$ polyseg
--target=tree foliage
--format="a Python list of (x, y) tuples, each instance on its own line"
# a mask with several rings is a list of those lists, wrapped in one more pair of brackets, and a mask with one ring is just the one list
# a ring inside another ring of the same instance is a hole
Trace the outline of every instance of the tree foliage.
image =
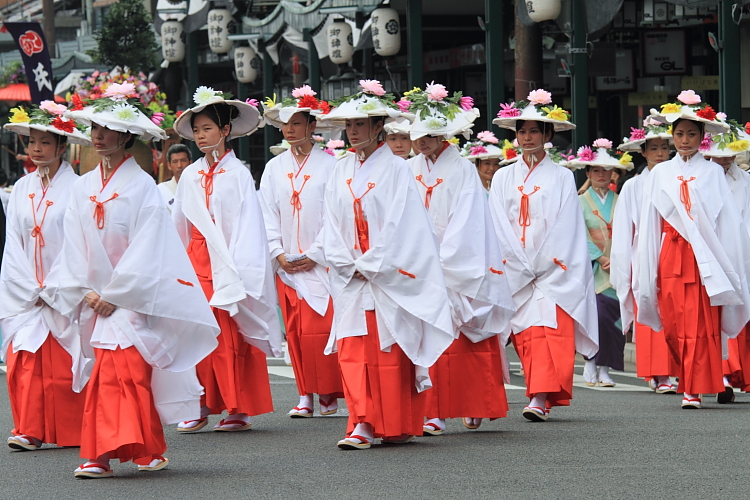
[(111, 66), (129, 67), (133, 72), (142, 71), (148, 71), (154, 68), (157, 62), (156, 55), (157, 46), (151, 17), (144, 7), (142, 0), (120, 0), (113, 4), (102, 23), (102, 28), (96, 36), (98, 47), (87, 52), (97, 62)]

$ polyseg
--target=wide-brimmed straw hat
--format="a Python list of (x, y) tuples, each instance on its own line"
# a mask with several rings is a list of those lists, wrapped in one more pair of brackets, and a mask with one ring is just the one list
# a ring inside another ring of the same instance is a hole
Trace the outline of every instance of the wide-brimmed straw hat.
[(46, 100), (30, 108), (30, 114), (24, 109), (19, 107), (11, 109), (12, 114), (8, 123), (4, 125), (5, 129), (23, 136), (29, 136), (32, 130), (36, 130), (66, 137), (69, 143), (78, 145), (91, 146), (92, 144), (89, 138), (85, 133), (85, 126), (77, 123), (72, 119), (64, 116), (67, 110), (66, 106), (50, 100)]
[(629, 137), (623, 138), (623, 142), (618, 146), (617, 150), (628, 152), (641, 152), (643, 144), (652, 139), (664, 139), (672, 146), (674, 142), (671, 132), (671, 125), (660, 122), (650, 116), (643, 120), (643, 128), (636, 129), (631, 127), (631, 133)]
[(499, 141), (491, 131), (481, 131), (473, 141), (466, 142), (461, 150), (461, 155), (470, 160), (496, 159), (505, 160), (505, 151), (499, 146)]
[[(279, 129), (290, 120), (293, 115), (299, 112), (307, 113), (316, 118), (326, 114), (331, 110), (329, 103), (323, 100), (319, 100), (314, 96), (317, 94), (308, 84), (301, 87), (297, 88), (292, 91), (292, 96), (285, 98), (278, 102), (275, 93), (273, 98), (267, 97), (263, 103), (263, 118), (267, 124), (271, 125)], [(319, 119), (316, 128), (317, 131), (329, 130), (336, 130), (341, 128), (341, 124), (334, 122), (320, 122)]]
[(229, 105), (236, 108), (239, 112), (237, 117), (231, 119), (231, 131), (227, 139), (229, 140), (250, 135), (265, 125), (256, 106), (250, 102), (231, 99), (229, 95), (215, 90), (209, 87), (201, 86), (196, 91), (193, 96), (196, 106), (185, 111), (176, 119), (173, 126), (175, 131), (182, 137), (194, 141), (191, 119), (193, 115), (201, 112), (209, 106)]
[(385, 117), (396, 118), (401, 116), (402, 111), (394, 101), (394, 96), (385, 91), (378, 80), (360, 80), (359, 83), (362, 90), (354, 94), (330, 102), (334, 107), (330, 112), (319, 117), (320, 122), (338, 122), (342, 124), (348, 119), (357, 119), (381, 116)]
[(615, 168), (627, 170), (631, 170), (634, 166), (631, 155), (612, 149), (612, 142), (604, 138), (600, 138), (593, 142), (592, 147), (586, 146), (579, 148), (575, 158), (567, 162), (567, 167), (573, 169), (598, 166), (610, 170)]
[(415, 118), (414, 114), (406, 113), (402, 113), (397, 118), (386, 118), (384, 125), (384, 131), (386, 135), (395, 134), (400, 134), (409, 135), (412, 123)]
[(415, 115), (410, 131), (411, 141), (426, 136), (443, 137), (449, 139), (463, 134), (467, 140), (470, 136), (473, 123), (480, 115), (479, 110), (474, 107), (473, 98), (464, 95), (460, 92), (454, 92), (451, 96), (445, 87), (446, 86), (432, 82), (427, 84), (424, 90), (417, 88), (405, 93), (403, 99), (397, 104), (403, 109)]
[(738, 123), (731, 120), (727, 122), (731, 128), (728, 133), (714, 135), (707, 133), (704, 138), (698, 150), (706, 157), (731, 157), (739, 155), (750, 150), (750, 121), (743, 127)]
[(492, 123), (500, 127), (516, 131), (516, 122), (520, 120), (544, 122), (553, 124), (556, 132), (571, 130), (575, 128), (574, 124), (570, 122), (570, 113), (563, 109), (552, 103), (551, 93), (542, 89), (538, 89), (530, 92), (526, 101), (521, 101), (502, 104), (497, 116)]
[(661, 111), (651, 108), (650, 113), (653, 118), (661, 123), (672, 124), (679, 119), (685, 119), (695, 121), (703, 124), (705, 132), (716, 134), (727, 132), (730, 126), (724, 121), (722, 114), (716, 112), (710, 105), (701, 102), (701, 98), (692, 90), (683, 90), (677, 97), (678, 103), (671, 102), (660, 106)]

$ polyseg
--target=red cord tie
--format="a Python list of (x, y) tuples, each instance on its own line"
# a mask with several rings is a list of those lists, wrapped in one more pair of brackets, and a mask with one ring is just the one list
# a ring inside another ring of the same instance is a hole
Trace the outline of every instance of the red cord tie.
[(96, 196), (91, 196), (90, 200), (95, 203), (94, 216), (97, 223), (97, 227), (100, 229), (103, 229), (105, 220), (104, 204), (115, 199), (119, 196), (118, 193), (114, 193), (110, 198), (104, 201), (100, 202), (98, 201)]
[(504, 274), (504, 272), (496, 269), (492, 267), (489, 268), (489, 269), (492, 273), (500, 275)]
[(422, 175), (416, 176), (416, 180), (420, 182), (426, 189), (425, 200), (425, 209), (429, 209), (431, 197), (432, 197), (433, 189), (443, 182), (443, 178), (437, 178), (435, 184), (431, 186), (426, 185), (424, 181)]
[(567, 271), (568, 267), (561, 262), (561, 261), (556, 258), (554, 258), (553, 261), (556, 265), (560, 266), (564, 271)]
[(592, 213), (601, 220), (601, 221), (605, 223), (608, 232), (608, 236), (611, 240), (612, 236), (612, 226), (611, 222), (607, 222), (600, 214), (598, 210), (593, 210)]
[(297, 241), (299, 253), (303, 253), (300, 242), (301, 211), (302, 207), (300, 196), (305, 186), (306, 182), (310, 179), (310, 175), (305, 175), (303, 183), (299, 190), (300, 191), (295, 190), (294, 181), (294, 176), (292, 173), (288, 173), (292, 188), (292, 195), (290, 199), (290, 203), (293, 207), (293, 219), (296, 213), (297, 221)]
[(526, 245), (526, 228), (530, 225), (531, 219), (529, 209), (529, 202), (528, 198), (539, 190), (540, 186), (534, 186), (534, 190), (528, 194), (523, 193), (524, 187), (519, 185), (518, 189), (521, 193), (520, 209), (518, 223), (523, 228), (521, 241), (525, 249)]
[(413, 274), (401, 269), (399, 269), (399, 273), (400, 273), (410, 278), (415, 279), (416, 277), (417, 276)]
[(43, 265), (42, 248), (46, 245), (42, 231), (42, 227), (49, 207), (53, 205), (53, 201), (47, 200), (41, 220), (37, 223), (36, 210), (34, 203), (35, 192), (28, 195), (31, 201), (34, 226), (31, 232), (31, 236), (35, 239), (34, 255), (35, 271), (35, 277), (39, 285), (42, 286), (44, 279), (44, 270)]
[(355, 218), (355, 224), (357, 232), (357, 237), (359, 241), (359, 245), (355, 242), (354, 250), (355, 249), (361, 248), (364, 254), (369, 248), (368, 233), (368, 224), (364, 217), (361, 201), (364, 196), (370, 192), (377, 184), (368, 181), (368, 188), (358, 199), (351, 188), (352, 179), (351, 178), (346, 181), (353, 199), (353, 207)]
[(688, 215), (691, 220), (694, 220), (690, 213), (692, 206), (689, 188), (688, 183), (696, 179), (697, 178), (693, 176), (686, 180), (683, 176), (678, 176), (677, 179), (681, 181), (680, 190), (680, 200), (684, 205)]
[(206, 206), (209, 207), (209, 202), (210, 196), (213, 192), (214, 184), (214, 176), (226, 172), (224, 168), (219, 169), (221, 170), (215, 171), (217, 163), (210, 167), (208, 173), (203, 170), (199, 170), (198, 173), (203, 176), (201, 179), (201, 187), (205, 189), (206, 202)]

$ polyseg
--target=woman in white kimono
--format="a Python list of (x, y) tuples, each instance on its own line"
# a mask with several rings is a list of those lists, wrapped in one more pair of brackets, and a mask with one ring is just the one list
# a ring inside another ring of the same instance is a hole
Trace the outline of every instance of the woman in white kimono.
[(329, 282), (322, 242), (325, 187), (337, 160), (312, 142), (311, 136), (317, 129), (339, 129), (317, 122), (315, 117), (328, 110), (328, 104), (314, 98), (316, 93), (306, 85), (293, 91), (292, 96), (278, 103), (268, 98), (264, 104), (264, 118), (267, 124), (280, 128), (290, 148), (269, 161), (262, 176), (259, 191), (271, 256), (276, 272), (276, 284), (280, 305), (286, 328), (287, 345), (300, 398), (299, 403), (287, 414), (293, 418), (308, 418), (313, 416), (313, 395), (319, 394), (320, 415), (329, 415), (338, 412), (338, 398), (344, 397), (337, 355), (324, 355), (333, 317)]
[(80, 478), (111, 478), (110, 459), (136, 462), (140, 471), (159, 471), (168, 465), (162, 423), (174, 423), (199, 414), (200, 387), (193, 367), (216, 346), (217, 327), (204, 298), (196, 286), (197, 279), (182, 248), (165, 204), (153, 180), (125, 150), (140, 136), (144, 140), (166, 138), (166, 134), (148, 118), (140, 101), (131, 97), (135, 89), (131, 83), (110, 85), (102, 98), (84, 104), (74, 95), (74, 110), (67, 112), (70, 117), (91, 127), (91, 139), (102, 160), (95, 169), (78, 179), (72, 188), (64, 225), (65, 239), (61, 255), (49, 273), (45, 293), (64, 314), (72, 314), (79, 327), (84, 347), (92, 350), (95, 361), (88, 385), (84, 411), (80, 455), (88, 460), (74, 472)]
[[(518, 157), (510, 142), (506, 141), (501, 149), (498, 138), (490, 131), (484, 131), (477, 134), (476, 138), (472, 141), (467, 141), (461, 150), (461, 155), (473, 162), (475, 166), (482, 185), (486, 192), (488, 199), (492, 180), (496, 171), (505, 166), (518, 161)], [(506, 159), (506, 153), (509, 155)]]
[(399, 116), (394, 118), (387, 118), (384, 125), (385, 141), (388, 146), (395, 155), (407, 160), (414, 155), (412, 141), (410, 137), (410, 131), (411, 125), (414, 119), (414, 114), (403, 113)]
[(656, 121), (649, 117), (643, 121), (643, 128), (633, 129), (631, 134), (617, 149), (621, 151), (641, 153), (648, 165), (640, 174), (625, 182), (621, 190), (615, 210), (613, 223), (612, 249), (610, 259), (610, 280), (620, 302), (621, 323), (623, 334), (633, 326), (633, 340), (636, 350), (636, 374), (646, 380), (650, 388), (658, 394), (675, 394), (677, 389), (669, 377), (678, 375), (678, 368), (669, 351), (663, 331), (655, 331), (635, 320), (637, 308), (634, 295), (638, 287), (636, 266), (637, 262), (640, 218), (645, 181), (651, 170), (660, 163), (668, 160), (670, 155), (670, 146), (673, 141), (667, 125)]
[(417, 114), (410, 133), (418, 155), (407, 161), (439, 241), (441, 262), (453, 313), (454, 340), (429, 371), (433, 387), (426, 395), (425, 422), (423, 431), (427, 435), (439, 435), (445, 431), (447, 418), (462, 418), (463, 425), (470, 429), (477, 429), (484, 418), (493, 420), (507, 416), (508, 406), (503, 380), (503, 363), (501, 351), (505, 346), (510, 318), (515, 311), (503, 264), (503, 254), (498, 244), (482, 185), (473, 165), (460, 155), (459, 150), (446, 140), (458, 135), (469, 135), (474, 121), (479, 114), (472, 104), (459, 93), (449, 96), (442, 85), (432, 83), (423, 91), (411, 93), (409, 111)]
[(569, 121), (569, 114), (551, 103), (551, 94), (540, 89), (531, 92), (527, 101), (502, 105), (494, 124), (515, 131), (519, 146), (523, 150), (522, 159), (495, 173), (490, 192), (490, 206), (501, 248), (506, 249), (506, 271), (517, 310), (511, 322), (513, 342), (523, 365), (530, 404), (523, 409), (523, 416), (532, 421), (547, 421), (551, 407), (570, 405), (576, 351), (587, 357), (593, 357), (598, 351), (598, 328), (594, 282), (587, 246), (586, 228), (578, 199), (572, 171), (552, 162), (544, 149), (545, 143), (550, 142), (555, 132), (575, 128)]
[[(736, 162), (737, 155), (750, 149), (750, 135), (732, 122), (730, 132), (713, 136), (706, 135), (699, 149), (703, 156), (720, 165), (724, 170), (729, 187), (736, 202), (745, 225), (750, 229), (750, 174), (740, 168)], [(747, 332), (748, 326), (747, 325), (735, 339), (727, 339), (727, 348), (726, 357), (723, 361), (723, 369), (725, 390), (717, 394), (717, 403), (722, 404), (733, 402), (735, 398), (733, 387), (746, 392), (750, 389), (750, 347)], [(744, 128), (750, 128), (747, 124)]]
[(281, 335), (269, 248), (261, 209), (252, 176), (227, 144), (230, 139), (251, 134), (263, 124), (256, 106), (241, 101), (225, 99), (221, 93), (201, 86), (194, 95), (196, 106), (186, 111), (175, 121), (174, 129), (183, 137), (194, 141), (205, 155), (184, 170), (177, 191), (172, 215), (204, 292), (209, 301), (221, 330), (218, 347), (197, 366), (198, 378), (205, 389), (200, 418), (178, 424), (178, 432), (196, 432), (207, 424), (209, 414), (221, 414), (225, 409), (229, 415), (214, 426), (215, 431), (233, 432), (251, 430), (251, 416), (273, 412), (273, 405), (265, 356), (281, 356)]
[(45, 286), (46, 275), (59, 257), (63, 242), (63, 221), (72, 185), (78, 179), (69, 163), (61, 158), (68, 144), (91, 145), (90, 140), (80, 132), (73, 121), (62, 117), (67, 108), (52, 101), (43, 101), (29, 113), (20, 108), (15, 108), (6, 129), (29, 138), (28, 149), (30, 159), (38, 167), (35, 171), (21, 178), (15, 185), (10, 197), (7, 218), (7, 240), (0, 276), (0, 324), (3, 334), (2, 350), (0, 354), (7, 364), (7, 384), (14, 426), (8, 445), (13, 450), (35, 450), (45, 442), (67, 447), (79, 446), (85, 396), (84, 386), (86, 369), (93, 362), (83, 355), (80, 340), (68, 318), (39, 298)]
[(705, 132), (725, 132), (729, 127), (692, 91), (683, 91), (678, 97), (679, 103), (664, 104), (660, 113), (653, 109), (651, 115), (658, 121), (671, 124), (677, 155), (669, 161), (663, 162), (648, 175), (644, 188), (638, 251), (638, 290), (635, 298), (638, 305), (638, 321), (657, 331), (663, 329), (670, 352), (679, 364), (679, 391), (683, 393), (682, 408), (697, 409), (702, 407), (702, 394), (724, 392), (722, 357), (722, 337), (735, 338), (750, 320), (750, 300), (746, 273), (750, 266), (750, 239), (722, 167), (704, 159), (699, 150)]
[(381, 139), (384, 118), (398, 116), (399, 111), (377, 81), (362, 80), (363, 91), (343, 99), (340, 105), (321, 118), (345, 123), (347, 136), (357, 153), (339, 161), (328, 181), (323, 245), (329, 265), (334, 312), (334, 320), (326, 352), (338, 352), (347, 406), (350, 414), (346, 437), (337, 443), (340, 449), (367, 449), (378, 436), (385, 443), (407, 443), (422, 433), (425, 397), (422, 391), (430, 387), (428, 369), (453, 340), (450, 306), (440, 262), (437, 242), (412, 175), (404, 160), (395, 156)]

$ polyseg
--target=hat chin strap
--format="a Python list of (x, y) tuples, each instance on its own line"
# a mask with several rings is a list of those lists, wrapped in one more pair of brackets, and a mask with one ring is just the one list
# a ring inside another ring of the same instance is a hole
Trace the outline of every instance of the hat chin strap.
[(312, 152), (304, 153), (302, 150), (302, 146), (306, 143), (311, 141), (311, 134), (308, 134), (309, 127), (309, 123), (307, 123), (305, 131), (305, 135), (303, 138), (293, 141), (288, 141), (292, 150), (295, 155), (302, 156), (307, 156)]
[(352, 143), (352, 147), (357, 151), (357, 156), (360, 162), (366, 160), (363, 149), (370, 145), (376, 138), (370, 137), (366, 140), (358, 143)]
[(539, 145), (539, 146), (532, 148), (529, 149), (521, 148), (522, 152), (522, 154), (530, 153), (531, 155), (530, 160), (531, 158), (531, 163), (530, 168), (533, 168), (535, 164), (536, 164), (540, 161), (538, 159), (534, 153), (538, 152), (544, 148), (544, 144)]
[(111, 154), (119, 149), (123, 146), (118, 139), (118, 144), (114, 147), (106, 149), (96, 149), (97, 154), (102, 155), (102, 163), (105, 168), (110, 168), (110, 164)]
[(211, 146), (198, 147), (203, 152), (207, 154), (208, 151), (211, 150), (211, 153), (214, 160), (214, 162), (218, 162), (220, 157), (216, 149), (223, 141), (224, 143), (225, 138), (223, 135), (220, 140), (215, 145)]

